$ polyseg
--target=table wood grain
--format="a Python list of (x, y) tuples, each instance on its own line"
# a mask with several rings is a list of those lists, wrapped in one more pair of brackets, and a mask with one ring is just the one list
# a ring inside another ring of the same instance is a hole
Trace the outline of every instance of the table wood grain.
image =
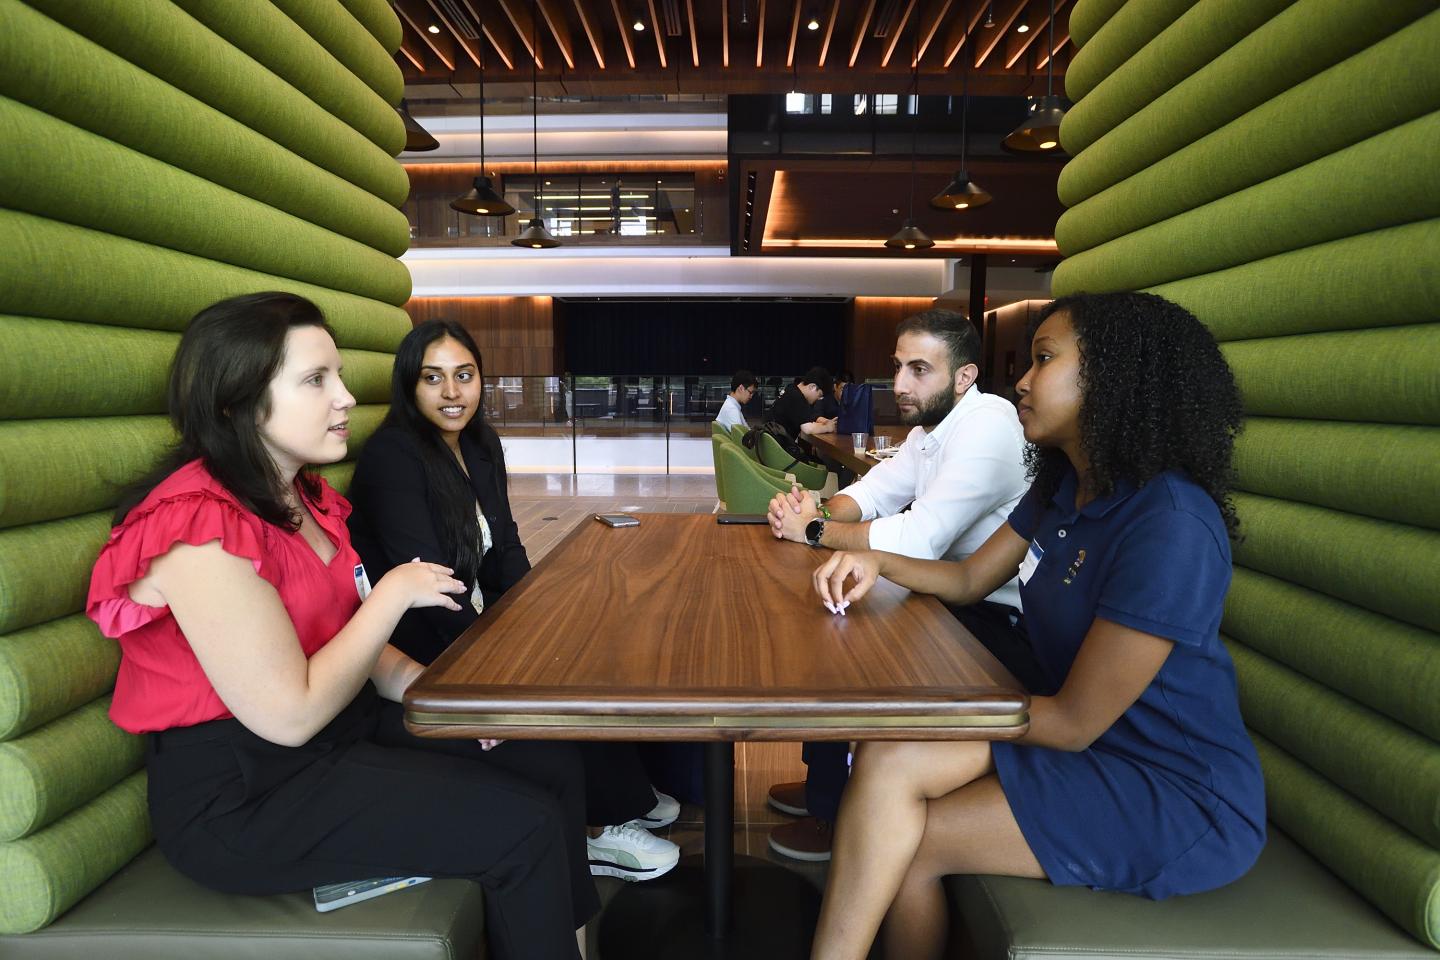
[(812, 590), (811, 573), (830, 552), (774, 539), (765, 525), (718, 525), (711, 515), (639, 514), (640, 526), (614, 529), (585, 520), (441, 656), (405, 693), (409, 729), (422, 736), (625, 740), (1006, 739), (1021, 735), (1028, 726), (1028, 698), (1019, 684), (937, 601), (883, 581), (842, 618), (826, 611)]

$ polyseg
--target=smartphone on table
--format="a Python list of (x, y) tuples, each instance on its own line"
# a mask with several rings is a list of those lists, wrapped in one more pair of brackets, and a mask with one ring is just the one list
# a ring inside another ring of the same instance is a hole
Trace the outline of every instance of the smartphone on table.
[(627, 514), (595, 514), (594, 519), (612, 528), (638, 526), (640, 522), (638, 518)]

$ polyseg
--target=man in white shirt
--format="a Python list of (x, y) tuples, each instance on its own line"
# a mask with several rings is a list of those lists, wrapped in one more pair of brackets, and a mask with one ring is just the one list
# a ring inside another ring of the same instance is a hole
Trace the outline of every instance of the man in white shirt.
[[(804, 490), (776, 496), (769, 509), (775, 537), (834, 549), (881, 550), (927, 559), (963, 559), (976, 551), (1005, 521), (1027, 489), (1023, 432), (1013, 404), (978, 389), (980, 342), (973, 325), (959, 313), (933, 309), (906, 319), (897, 329), (894, 393), (902, 422), (913, 427), (899, 451), (819, 508)], [(846, 777), (844, 744), (806, 744), (807, 784), (781, 784), (771, 789), (771, 805), (806, 819), (778, 827), (771, 835), (771, 848), (798, 859), (828, 859), (829, 831)], [(1033, 660), (1022, 634), (1018, 581), (1012, 580), (977, 606), (953, 610), (957, 617), (1024, 681)]]
[(750, 401), (758, 388), (758, 379), (747, 370), (740, 370), (733, 375), (731, 389), (715, 420), (727, 429), (737, 426), (746, 427), (747, 423), (741, 408)]

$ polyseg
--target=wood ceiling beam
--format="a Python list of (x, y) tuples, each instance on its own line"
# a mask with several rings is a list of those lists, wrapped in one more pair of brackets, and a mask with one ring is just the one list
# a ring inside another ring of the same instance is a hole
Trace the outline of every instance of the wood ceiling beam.
[(483, 69), (483, 49), (477, 41), (466, 37), (449, 15), (444, 11), (437, 0), (426, 0), (434, 15), (452, 35), (455, 41), (464, 51), (474, 65), (478, 68)]
[(660, 65), (662, 69), (668, 69), (668, 64), (664, 39), (663, 21), (658, 13), (655, 0), (646, 0), (650, 17), (651, 29), (654, 35)]
[(956, 0), (930, 0), (918, 23), (919, 37), (918, 48), (916, 59), (922, 63), (929, 48), (951, 8)]
[(806, 0), (794, 0), (792, 21), (786, 60), (787, 69), (793, 69), (802, 7)]
[(537, 0), (539, 9), (562, 56), (568, 69), (574, 70), (576, 66), (574, 55), (574, 45), (568, 24), (562, 10), (558, 8), (559, 0)]
[[(1025, 21), (1032, 28), (1023, 34), (1012, 32), (1007, 45), (1004, 66), (1008, 69), (1023, 57), (1042, 35), (1046, 35), (1050, 17), (1049, 5), (1040, 0), (1031, 0), (1030, 10), (1025, 13), (1031, 18)], [(1068, 0), (1054, 0), (1057, 23), (1057, 27), (1061, 12)]]
[(690, 36), (693, 67), (700, 68), (699, 41), (694, 9), (694, 0), (686, 0), (686, 7)]
[(728, 8), (729, 0), (721, 0), (722, 54), (722, 67), (727, 69), (730, 65), (729, 22)]
[(499, 0), (500, 5), (510, 22), (528, 54), (534, 61), (537, 69), (545, 69), (544, 57), (538, 41), (537, 24), (531, 14), (530, 5), (522, 0)]
[(504, 64), (507, 70), (515, 71), (516, 56), (507, 32), (497, 26), (493, 17), (487, 19), (481, 15), (479, 7), (480, 0), (461, 0), (479, 27), (481, 33), (489, 43)]
[(876, 0), (863, 0), (863, 6), (860, 13), (852, 41), (848, 61), (848, 66), (853, 69), (858, 59), (862, 45), (876, 6)]
[(604, 38), (598, 14), (591, 6), (592, 0), (573, 0), (573, 4), (587, 38), (589, 44), (598, 66), (602, 70), (606, 68), (605, 59)]
[(613, 12), (627, 60), (631, 70), (636, 70), (636, 61), (634, 47), (630, 35), (632, 29), (623, 12), (620, 0), (609, 0)]
[(406, 24), (402, 24), (402, 37), (400, 47), (400, 53), (418, 70), (423, 73), (427, 71), (426, 63), (422, 53), (423, 43)]
[(763, 68), (765, 26), (766, 0), (758, 0), (756, 38), (756, 55), (755, 64), (757, 69)]
[(975, 57), (973, 65), (977, 70), (984, 65), (986, 60), (1006, 36), (1024, 8), (1028, 0), (997, 0), (995, 7), (995, 27), (982, 29), (982, 35), (975, 45)]
[[(917, 0), (908, 0), (897, 22), (891, 26), (888, 40), (880, 61), (881, 69), (887, 68), (895, 50), (899, 42), (904, 35), (905, 28), (915, 8)], [(912, 53), (912, 68), (918, 61), (918, 57)]]
[(1070, 8), (1060, 9), (1057, 1), (1057, 6), (1053, 46), (1047, 52), (1045, 44), (1041, 44), (1034, 69), (1038, 71), (1047, 67), (1052, 56), (1058, 54), (1070, 40), (1069, 20), (1070, 16)]
[(841, 0), (832, 0), (830, 10), (826, 22), (825, 30), (818, 59), (818, 66), (824, 68), (836, 24)]
[(432, 33), (426, 28), (435, 23), (428, 6), (419, 0), (395, 0), (394, 7), (401, 17), (416, 33), (424, 43), (447, 68), (453, 71), (455, 67), (455, 45), (453, 36), (447, 32)]
[(943, 48), (944, 52), (943, 67), (948, 70), (969, 37), (977, 27), (986, 11), (989, 0), (972, 0), (969, 11), (962, 9), (957, 12), (949, 30)]

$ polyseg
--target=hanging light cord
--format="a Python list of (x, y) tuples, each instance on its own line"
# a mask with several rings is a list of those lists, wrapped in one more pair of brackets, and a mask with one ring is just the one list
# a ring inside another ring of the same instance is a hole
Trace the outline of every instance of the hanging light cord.
[(538, 16), (535, 0), (531, 0), (532, 24), (532, 167), (535, 215), (535, 219), (541, 219), (538, 167)]
[(485, 95), (485, 75), (483, 66), (480, 67), (480, 81), (479, 88), (481, 117), (480, 130), (481, 164), (480, 176), (486, 176), (485, 163), (484, 115)]
[(963, 64), (962, 83), (962, 138), (960, 170), (966, 172), (966, 164), (968, 133), (968, 56)]
[[(909, 219), (913, 221), (914, 217), (914, 202), (916, 167), (916, 159), (918, 147), (918, 119), (919, 109), (918, 86), (918, 59), (916, 55), (917, 47), (912, 50), (912, 89), (915, 102), (912, 117), (912, 146), (910, 180)], [(918, 39), (918, 23), (917, 25), (917, 41)]]
[(1055, 51), (1054, 46), (1054, 30), (1055, 8), (1054, 0), (1050, 1), (1050, 14), (1048, 28), (1047, 67), (1047, 97), (1053, 95), (1053, 64)]

